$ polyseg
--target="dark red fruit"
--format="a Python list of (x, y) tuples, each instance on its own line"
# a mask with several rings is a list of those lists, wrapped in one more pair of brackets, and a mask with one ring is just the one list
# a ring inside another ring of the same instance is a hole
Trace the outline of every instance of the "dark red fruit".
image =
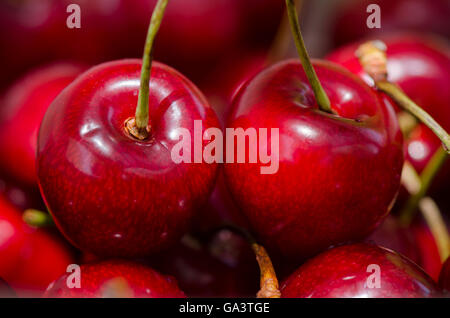
[(332, 115), (319, 110), (312, 91), (299, 61), (293, 60), (277, 64), (260, 73), (244, 85), (234, 100), (233, 110), (227, 127), (257, 128), (279, 128), (279, 170), (274, 174), (262, 175), (260, 169), (263, 164), (239, 163), (225, 164), (225, 176), (231, 192), (250, 222), (253, 229), (272, 254), (281, 254), (291, 259), (308, 257), (334, 244), (363, 238), (376, 228), (388, 213), (398, 191), (403, 160), (402, 151), (402, 138), (393, 109), (384, 103), (374, 91), (355, 76), (337, 65), (321, 61), (314, 62), (316, 71), (337, 115)]
[(182, 290), (190, 297), (255, 297), (259, 287), (259, 269), (253, 252), (246, 240), (227, 230), (221, 230), (211, 237), (199, 240), (187, 237), (174, 248), (151, 259), (152, 266), (164, 273), (176, 278)]
[(55, 238), (47, 233), (43, 230), (30, 227), (22, 221), (20, 212), (18, 211), (2, 198), (0, 198), (0, 276), (8, 282), (21, 296), (38, 295), (46, 289), (49, 284), (66, 270), (67, 266), (73, 262), (72, 256), (65, 245)]
[(82, 68), (77, 65), (66, 63), (55, 63), (35, 70), (29, 73), (13, 85), (6, 94), (0, 113), (0, 168), (10, 176), (22, 183), (31, 186), (37, 185), (37, 178), (35, 168), (36, 164), (35, 162), (37, 143), (38, 130), (43, 117), (47, 109), (56, 96), (82, 72)]
[[(282, 284), (281, 289), (282, 297), (289, 298), (393, 298), (428, 297), (439, 295), (439, 289), (430, 277), (419, 267), (403, 256), (392, 251), (375, 245), (365, 244), (354, 244), (331, 249), (306, 262)], [(376, 276), (378, 272), (378, 286)]]
[(37, 165), (39, 182), (43, 196), (59, 228), (71, 242), (85, 252), (106, 256), (144, 256), (175, 243), (187, 230), (197, 209), (205, 203), (213, 187), (218, 164), (192, 164), (186, 163), (176, 164), (171, 157), (171, 149), (180, 140), (174, 136), (179, 128), (186, 128), (191, 134), (191, 149), (194, 149), (194, 119), (202, 123), (202, 135), (208, 127), (220, 127), (217, 118), (200, 91), (186, 78), (168, 66), (155, 62), (152, 68), (149, 103), (151, 132), (149, 140), (139, 141), (131, 137), (124, 129), (124, 122), (135, 114), (140, 83), (141, 60), (123, 60), (103, 64), (93, 68), (82, 75), (58, 96), (48, 110), (42, 123), (39, 136)]
[(140, 264), (136, 263), (117, 260), (111, 260), (98, 263), (81, 265), (80, 270), (81, 284), (81, 288), (69, 288), (67, 282), (71, 273), (65, 274), (50, 285), (44, 296), (48, 298), (97, 298), (108, 297), (131, 298), (185, 298), (184, 293), (178, 288), (177, 284), (172, 278), (164, 276), (150, 268)]
[[(450, 13), (450, 5), (448, 1), (443, 0), (356, 0), (339, 1), (339, 6), (335, 12), (334, 20), (332, 23), (333, 36), (332, 37), (335, 44), (340, 45), (348, 43), (359, 39), (370, 34), (376, 36), (394, 31), (407, 31), (430, 32), (442, 35), (446, 37), (450, 37), (450, 23), (448, 17)], [(373, 28), (371, 29), (367, 27), (367, 19), (371, 13), (366, 13), (367, 7), (371, 4), (376, 4), (380, 6), (381, 22), (381, 28)]]
[[(429, 36), (413, 34), (397, 34), (395, 35), (387, 35), (376, 37), (387, 45), (388, 71), (390, 81), (397, 83), (409, 97), (428, 112), (446, 129), (450, 130), (450, 92), (448, 88), (450, 85), (450, 60), (449, 55), (450, 51), (450, 47), (445, 41)], [(355, 51), (362, 42), (351, 44), (337, 50), (328, 56), (328, 59), (341, 65), (360, 77), (369, 84), (373, 83), (372, 79), (365, 73), (358, 59), (355, 55)]]

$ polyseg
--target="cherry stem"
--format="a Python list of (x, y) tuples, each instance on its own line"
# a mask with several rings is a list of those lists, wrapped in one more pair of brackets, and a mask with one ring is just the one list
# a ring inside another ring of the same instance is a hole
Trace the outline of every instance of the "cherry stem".
[(434, 179), (441, 167), (442, 167), (448, 156), (446, 152), (443, 148), (439, 148), (434, 154), (430, 160), (427, 164), (420, 176), (420, 185), (419, 190), (411, 195), (400, 213), (400, 223), (405, 226), (409, 225), (412, 221), (422, 198), (424, 198), (428, 191)]
[(135, 116), (135, 125), (139, 133), (148, 138), (149, 112), (149, 89), (151, 69), (153, 57), (153, 47), (154, 41), (160, 27), (169, 0), (158, 0), (153, 12), (150, 23), (145, 44), (142, 67), (141, 72), (140, 87), (137, 106)]
[[(286, 11), (278, 28), (277, 33), (273, 41), (269, 50), (265, 64), (270, 65), (284, 59), (287, 55), (290, 47), (289, 42), (291, 36), (291, 32), (288, 13)], [(295, 0), (296, 12), (300, 12), (302, 8), (304, 0)]]
[(36, 227), (43, 227), (55, 225), (52, 218), (48, 213), (41, 211), (33, 209), (29, 209), (24, 211), (22, 218), (24, 222), (31, 226)]
[(281, 298), (281, 293), (279, 289), (279, 285), (276, 273), (269, 255), (264, 247), (258, 244), (252, 235), (246, 230), (233, 224), (225, 224), (216, 230), (221, 230), (226, 229), (232, 232), (237, 234), (246, 239), (251, 246), (255, 254), (260, 270), (260, 289), (257, 294), (257, 298)]
[(356, 52), (361, 64), (368, 75), (371, 76), (374, 81), (377, 88), (392, 98), (397, 104), (417, 118), (433, 131), (437, 137), (441, 140), (447, 153), (450, 153), (450, 136), (430, 115), (414, 102), (395, 84), (388, 81), (386, 45), (382, 41), (370, 41), (361, 45)]
[(323, 88), (313, 67), (306, 49), (302, 35), (298, 18), (297, 10), (295, 5), (294, 0), (286, 0), (287, 11), (292, 33), (294, 38), (295, 43), (302, 65), (307, 77), (310, 84), (312, 88), (317, 102), (320, 109), (325, 112), (332, 113), (330, 101)]

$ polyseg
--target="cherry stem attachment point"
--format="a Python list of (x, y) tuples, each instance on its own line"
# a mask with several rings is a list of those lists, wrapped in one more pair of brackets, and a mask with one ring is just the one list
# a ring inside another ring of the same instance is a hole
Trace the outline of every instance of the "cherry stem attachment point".
[(430, 115), (414, 102), (395, 84), (388, 81), (386, 45), (382, 41), (370, 41), (361, 45), (356, 52), (361, 64), (368, 75), (371, 76), (374, 81), (377, 88), (392, 98), (397, 104), (417, 118), (433, 131), (437, 137), (441, 140), (447, 153), (450, 153), (450, 136)]
[[(135, 121), (132, 123), (128, 120), (128, 124), (131, 124), (135, 125), (136, 129), (129, 129), (126, 128), (130, 135), (140, 140), (146, 139), (149, 135), (150, 128), (149, 127), (149, 89), (151, 69), (153, 58), (153, 46), (155, 38), (162, 22), (166, 7), (167, 7), (169, 0), (158, 0), (153, 12), (150, 23), (145, 44), (141, 73), (140, 86), (138, 98), (138, 102), (135, 115)], [(127, 126), (126, 122), (125, 126)]]
[(291, 27), (292, 32), (297, 50), (304, 70), (310, 84), (312, 88), (317, 102), (320, 109), (325, 112), (332, 113), (331, 105), (330, 101), (323, 88), (313, 67), (306, 49), (303, 38), (301, 32), (296, 6), (293, 0), (286, 0), (287, 12)]

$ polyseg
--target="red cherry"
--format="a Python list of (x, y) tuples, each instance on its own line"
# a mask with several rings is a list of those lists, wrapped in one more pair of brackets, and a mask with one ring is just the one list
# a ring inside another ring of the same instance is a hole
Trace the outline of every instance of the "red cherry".
[(47, 111), (40, 129), (37, 162), (39, 182), (43, 196), (59, 228), (72, 243), (84, 251), (105, 256), (143, 256), (159, 250), (177, 241), (187, 230), (197, 208), (205, 203), (213, 187), (218, 164), (176, 164), (171, 157), (171, 149), (180, 139), (172, 137), (178, 128), (187, 128), (194, 137), (194, 119), (202, 122), (202, 134), (208, 127), (220, 127), (217, 118), (200, 91), (186, 78), (168, 66), (155, 62), (152, 68), (149, 103), (151, 132), (149, 140), (139, 141), (129, 136), (124, 130), (124, 122), (135, 113), (140, 83), (141, 60), (124, 60), (102, 64), (93, 68), (79, 77), (58, 96)]
[(174, 248), (151, 259), (152, 267), (176, 278), (182, 290), (190, 297), (254, 297), (258, 291), (259, 283), (259, 271), (253, 251), (245, 239), (227, 230), (221, 230), (211, 237), (200, 240), (185, 239)]
[(448, 292), (450, 292), (450, 256), (446, 261), (442, 267), (439, 279), (439, 284), (441, 287), (442, 288)]
[(48, 298), (93, 298), (110, 297), (114, 296), (132, 298), (185, 298), (184, 294), (178, 287), (176, 282), (169, 277), (164, 276), (152, 269), (141, 264), (131, 262), (116, 260), (111, 260), (98, 263), (81, 265), (80, 270), (81, 288), (69, 288), (67, 284), (70, 273), (63, 275), (50, 285), (44, 296)]
[[(126, 12), (132, 1), (124, 0), (107, 1), (103, 0), (80, 0), (75, 3), (81, 7), (81, 29), (69, 29), (65, 23), (71, 13), (67, 13), (67, 7), (75, 2), (69, 0), (43, 0), (39, 1), (28, 0), (24, 1), (0, 1), (0, 43), (2, 47), (0, 54), (2, 77), (1, 83), (8, 83), (20, 76), (31, 67), (56, 60), (63, 59), (71, 59), (88, 63), (97, 63), (119, 58), (141, 56), (142, 50), (142, 39), (134, 36), (129, 36), (131, 30)], [(123, 45), (117, 45), (117, 39), (124, 41)]]
[[(390, 81), (397, 83), (411, 99), (419, 105), (433, 117), (438, 120), (444, 129), (450, 130), (450, 109), (448, 105), (450, 101), (450, 92), (448, 88), (450, 85), (450, 79), (448, 75), (450, 72), (450, 57), (449, 59), (450, 48), (446, 43), (435, 38), (412, 34), (396, 34), (398, 35), (382, 36), (377, 37), (387, 45), (388, 71)], [(355, 55), (355, 52), (360, 43), (355, 43), (336, 50), (326, 58), (343, 66), (359, 76), (369, 84), (373, 83), (372, 79), (364, 72), (360, 63)]]
[(407, 257), (423, 268), (428, 275), (437, 281), (441, 265), (441, 261), (438, 248), (431, 232), (426, 223), (420, 219), (407, 228), (401, 228), (393, 217), (388, 217), (384, 222), (367, 240), (372, 241), (377, 244), (396, 251)]
[[(358, 40), (369, 34), (377, 36), (389, 32), (403, 30), (422, 32), (430, 32), (443, 35), (447, 37), (450, 36), (450, 25), (448, 17), (450, 13), (450, 7), (446, 0), (382, 0), (349, 0), (340, 3), (335, 12), (335, 16), (332, 22), (333, 38), (335, 44), (340, 45), (353, 41)], [(376, 4), (380, 6), (381, 16), (381, 29), (367, 27), (367, 19), (371, 13), (366, 13), (367, 7), (371, 4)]]
[(333, 115), (319, 111), (311, 88), (300, 63), (296, 59), (277, 64), (260, 73), (242, 88), (235, 99), (228, 127), (257, 128), (279, 128), (279, 168), (278, 173), (262, 175), (260, 171), (261, 164), (225, 164), (226, 180), (235, 199), (249, 220), (254, 230), (272, 253), (280, 253), (291, 258), (305, 258), (323, 250), (330, 245), (365, 237), (379, 224), (389, 211), (399, 187), (402, 164), (402, 138), (392, 108), (382, 102), (376, 93), (355, 76), (337, 65), (322, 61), (315, 62), (314, 67), (331, 102), (332, 108), (338, 115)]
[(81, 73), (82, 69), (80, 66), (67, 63), (55, 63), (35, 70), (29, 73), (13, 85), (7, 93), (3, 101), (3, 105), (0, 112), (0, 166), (2, 170), (8, 173), (8, 175), (24, 184), (31, 186), (37, 185), (37, 178), (35, 168), (35, 160), (37, 144), (37, 137), (40, 124), (43, 117), (48, 107), (56, 96), (71, 82)]
[(54, 237), (40, 229), (36, 229), (29, 226), (22, 221), (20, 212), (15, 209), (1, 197), (0, 200), (0, 276), (8, 282), (21, 295), (35, 295), (45, 290), (49, 283), (55, 279), (66, 270), (67, 266), (73, 262), (73, 258), (67, 247)]
[[(353, 298), (357, 297), (372, 298), (391, 298), (430, 297), (439, 294), (439, 290), (431, 278), (419, 267), (403, 256), (392, 251), (375, 245), (365, 244), (354, 244), (331, 249), (306, 262), (282, 284), (281, 289), (282, 297), (289, 298)], [(377, 275), (378, 270), (380, 285), (376, 285), (376, 278), (370, 275)]]

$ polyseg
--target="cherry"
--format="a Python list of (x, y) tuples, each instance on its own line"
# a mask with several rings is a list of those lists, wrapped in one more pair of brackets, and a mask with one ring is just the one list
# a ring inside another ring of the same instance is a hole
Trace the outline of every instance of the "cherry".
[(108, 297), (131, 298), (185, 298), (184, 293), (178, 288), (177, 284), (172, 278), (164, 276), (149, 267), (143, 265), (138, 263), (118, 260), (110, 260), (97, 263), (80, 265), (80, 288), (69, 288), (67, 284), (70, 273), (63, 275), (52, 283), (49, 287), (44, 296), (48, 298), (95, 298)]
[[(450, 82), (448, 75), (450, 71), (450, 60), (448, 56), (450, 48), (444, 41), (428, 36), (408, 33), (406, 34), (397, 34), (378, 36), (377, 38), (383, 41), (387, 47), (388, 68), (389, 80), (399, 85), (406, 94), (415, 102), (428, 112), (432, 117), (437, 118), (444, 129), (450, 130), (450, 109), (447, 102), (450, 101), (450, 93), (448, 89)], [(359, 76), (369, 84), (373, 84), (373, 80), (365, 73), (355, 53), (360, 43), (354, 43), (341, 48), (332, 53), (326, 58), (343, 66)]]
[[(377, 36), (381, 34), (394, 31), (405, 30), (421, 32), (430, 32), (442, 35), (448, 37), (450, 28), (448, 17), (450, 12), (450, 8), (446, 0), (398, 0), (394, 1), (386, 0), (350, 0), (342, 3), (337, 9), (332, 24), (333, 33), (332, 37), (336, 45), (345, 44), (360, 39), (369, 34)], [(370, 4), (376, 4), (380, 6), (381, 16), (381, 29), (375, 28), (371, 29), (367, 27), (367, 18), (370, 14), (365, 12)]]
[(43, 117), (49, 105), (57, 95), (81, 73), (82, 69), (80, 66), (67, 63), (55, 63), (50, 65), (34, 70), (19, 80), (9, 89), (3, 101), (3, 105), (0, 111), (0, 165), (3, 171), (7, 172), (9, 176), (23, 184), (30, 186), (37, 185), (37, 178), (35, 168), (35, 160), (37, 144), (37, 137), (40, 124)]
[(40, 229), (36, 229), (29, 226), (22, 221), (20, 213), (3, 198), (0, 198), (0, 276), (4, 279), (17, 291), (20, 296), (38, 295), (45, 290), (49, 283), (55, 279), (66, 270), (67, 266), (73, 262), (73, 258), (67, 247), (55, 237)]
[(437, 281), (440, 269), (442, 265), (437, 245), (433, 236), (430, 230), (424, 221), (420, 219), (416, 220), (407, 228), (401, 227), (395, 218), (390, 215), (383, 223), (367, 240), (377, 244), (396, 251), (407, 257), (423, 268), (428, 275)]
[(442, 289), (447, 290), (445, 291), (450, 292), (450, 256), (446, 261), (442, 267), (439, 279), (439, 285), (440, 285)]
[(151, 258), (152, 267), (176, 278), (182, 290), (190, 297), (255, 297), (259, 284), (258, 267), (254, 254), (246, 241), (238, 235), (226, 230), (222, 230), (207, 238), (185, 237), (177, 246), (166, 252)]
[(37, 184), (33, 186), (25, 186), (5, 175), (5, 173), (0, 173), (0, 196), (2, 196), (6, 199), (19, 210), (23, 211), (24, 210), (33, 208), (42, 210), (46, 209), (38, 188)]
[[(202, 94), (189, 80), (172, 68), (156, 62), (151, 65), (152, 45), (159, 24), (153, 20), (161, 21), (166, 2), (162, 0), (155, 9), (146, 44), (143, 65), (140, 60), (124, 60), (105, 63), (90, 69), (75, 80), (56, 98), (47, 111), (41, 125), (38, 142), (37, 169), (41, 192), (59, 228), (72, 243), (83, 251), (103, 256), (126, 257), (144, 256), (160, 250), (176, 242), (187, 230), (197, 209), (204, 204), (213, 188), (217, 170), (217, 163), (209, 164), (202, 160), (200, 164), (178, 163), (173, 160), (171, 150), (179, 141), (178, 130), (184, 128), (194, 137), (194, 120), (201, 124), (201, 137), (209, 127), (219, 127), (217, 117)], [(195, 137), (190, 144), (193, 150)], [(199, 145), (202, 151), (207, 144)]]
[[(18, 78), (32, 67), (60, 59), (71, 59), (91, 64), (107, 61), (113, 59), (128, 57), (137, 57), (141, 54), (142, 44), (139, 37), (129, 36), (130, 29), (128, 18), (125, 13), (128, 7), (135, 1), (125, 0), (106, 1), (102, 0), (80, 0), (75, 3), (81, 7), (81, 29), (69, 29), (65, 23), (68, 17), (67, 6), (75, 2), (69, 0), (46, 0), (40, 1), (27, 0), (23, 1), (0, 1), (0, 41), (2, 48), (0, 55), (2, 78), (0, 85)], [(117, 45), (117, 38), (122, 39), (121, 45)]]
[[(361, 243), (333, 248), (307, 261), (282, 284), (281, 289), (282, 297), (291, 298), (305, 298), (309, 297), (316, 298), (351, 298), (357, 297), (372, 298), (392, 298), (429, 297), (439, 295), (440, 291), (431, 278), (419, 267), (403, 256), (395, 252), (379, 246)], [(379, 274), (379, 284), (377, 287), (377, 278), (370, 276)]]
[(339, 66), (325, 61), (314, 61), (313, 66), (329, 99), (334, 115), (319, 109), (318, 102), (299, 61), (289, 60), (275, 65), (260, 73), (244, 85), (234, 99), (232, 112), (227, 127), (238, 128), (279, 128), (279, 170), (273, 174), (261, 174), (260, 168), (264, 164), (240, 163), (225, 163), (225, 178), (234, 198), (251, 224), (253, 230), (273, 255), (278, 253), (289, 259), (303, 259), (319, 252), (330, 245), (363, 238), (376, 228), (388, 213), (398, 191), (403, 160), (402, 151), (402, 137), (392, 108), (384, 103), (372, 89), (351, 73)]

